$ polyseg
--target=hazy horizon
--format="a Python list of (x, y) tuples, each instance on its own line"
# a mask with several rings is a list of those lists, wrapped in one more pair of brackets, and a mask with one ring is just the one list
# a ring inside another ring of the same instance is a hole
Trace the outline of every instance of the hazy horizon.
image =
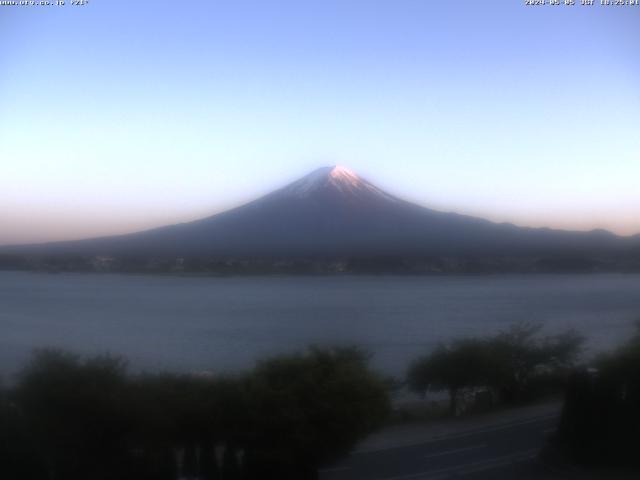
[(0, 160), (0, 245), (85, 238), (131, 232), (205, 217), (251, 201), (325, 164), (344, 164), (390, 193), (422, 206), (526, 226), (581, 230), (601, 228), (623, 235), (639, 234), (637, 180), (640, 175), (640, 137), (637, 133), (640, 63), (637, 53), (639, 8), (588, 7), (534, 8), (513, 1), (440, 3), (371, 1), (280, 2), (277, 10), (262, 2), (193, 2), (183, 8), (172, 2), (128, 2), (117, 0), (73, 8), (1, 8), (0, 41), (10, 46), (0, 59)]

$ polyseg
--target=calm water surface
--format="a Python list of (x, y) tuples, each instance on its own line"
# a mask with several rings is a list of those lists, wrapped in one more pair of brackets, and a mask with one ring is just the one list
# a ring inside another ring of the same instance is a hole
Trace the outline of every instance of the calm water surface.
[(45, 346), (63, 347), (84, 353), (112, 352), (126, 356), (134, 369), (167, 369), (183, 371), (236, 370), (250, 367), (255, 360), (276, 352), (292, 351), (310, 344), (358, 344), (372, 351), (374, 365), (387, 373), (401, 375), (410, 359), (433, 348), (438, 342), (460, 336), (490, 334), (521, 320), (543, 322), (548, 333), (573, 326), (588, 336), (590, 351), (610, 348), (627, 338), (635, 320), (640, 318), (640, 275), (527, 275), (426, 277), (392, 276), (303, 277), (248, 277), (210, 278), (67, 274), (54, 275), (19, 272), (0, 272), (0, 369), (5, 375), (15, 372), (33, 348)]

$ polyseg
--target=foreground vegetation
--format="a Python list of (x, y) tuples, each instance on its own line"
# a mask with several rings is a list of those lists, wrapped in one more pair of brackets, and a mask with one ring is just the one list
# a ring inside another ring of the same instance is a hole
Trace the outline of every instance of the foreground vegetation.
[[(161, 374), (131, 374), (122, 358), (110, 356), (82, 357), (58, 350), (38, 350), (11, 386), (0, 387), (0, 478), (11, 480), (77, 480), (252, 479), (317, 479), (317, 469), (349, 453), (358, 441), (382, 425), (390, 414), (389, 384), (368, 367), (368, 356), (356, 348), (311, 348), (302, 353), (278, 356), (259, 363), (248, 373), (232, 376)], [(584, 339), (572, 331), (544, 337), (538, 325), (518, 324), (494, 336), (457, 339), (414, 361), (407, 373), (407, 387), (423, 396), (434, 391), (447, 391), (451, 416), (467, 412), (481, 400), (487, 406), (519, 404), (547, 393), (559, 393), (567, 389), (565, 407), (552, 452), (583, 464), (640, 466), (636, 450), (640, 426), (640, 332), (619, 350), (598, 359), (591, 370), (577, 365)]]
[(640, 441), (640, 322), (636, 334), (624, 345), (613, 352), (602, 356), (596, 360), (591, 368), (575, 372), (570, 379), (558, 432), (551, 450), (562, 455), (564, 460), (593, 467), (611, 467), (640, 469), (640, 459), (638, 448)]
[(408, 370), (407, 379), (410, 389), (423, 395), (435, 391), (446, 391), (449, 396), (449, 414), (458, 415), (463, 409), (482, 401), (487, 407), (498, 403), (510, 405), (523, 402), (543, 393), (561, 391), (581, 352), (584, 338), (572, 330), (553, 336), (540, 336), (541, 325), (522, 323), (513, 326), (508, 330), (487, 338), (462, 338), (440, 346), (433, 352), (415, 361)]
[(314, 349), (302, 354), (276, 357), (261, 363), (246, 375), (225, 378), (167, 374), (132, 376), (121, 359), (107, 356), (84, 359), (69, 353), (47, 350), (36, 353), (13, 387), (4, 389), (0, 398), (0, 463), (3, 479), (97, 480), (102, 479), (172, 479), (185, 477), (203, 479), (252, 479), (256, 478), (305, 479), (316, 478), (319, 466), (349, 452), (355, 443), (383, 421), (390, 407), (385, 383), (367, 367), (367, 356), (356, 349)]

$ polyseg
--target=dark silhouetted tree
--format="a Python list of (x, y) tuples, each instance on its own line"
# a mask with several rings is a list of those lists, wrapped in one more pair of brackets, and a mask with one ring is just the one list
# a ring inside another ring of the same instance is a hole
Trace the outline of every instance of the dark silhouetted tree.
[(15, 404), (27, 427), (37, 449), (46, 464), (48, 478), (52, 480), (95, 479), (110, 479), (123, 474), (127, 459), (125, 439), (128, 429), (128, 424), (121, 401), (125, 382), (125, 363), (119, 358), (106, 356), (96, 357), (83, 361), (75, 355), (53, 350), (43, 350), (36, 353), (32, 360), (20, 376), (15, 393)]
[(431, 353), (413, 362), (407, 373), (407, 381), (410, 389), (423, 395), (429, 390), (447, 390), (449, 394), (451, 415), (458, 411), (458, 399), (461, 392), (482, 387), (488, 388), (499, 395), (504, 402), (519, 402), (528, 390), (532, 377), (569, 368), (577, 360), (584, 339), (573, 331), (551, 336), (539, 336), (541, 326), (525, 323), (520, 323), (492, 337), (460, 339), (438, 347)]
[(390, 409), (386, 384), (368, 368), (368, 357), (358, 349), (352, 348), (324, 349), (313, 348), (303, 354), (282, 356), (263, 362), (257, 366), (249, 382), (251, 406), (248, 412), (255, 429), (248, 457), (251, 478), (267, 478), (270, 474), (276, 478), (304, 480), (316, 478), (318, 466), (347, 454), (357, 441), (381, 424)]
[(407, 377), (409, 388), (414, 391), (424, 395), (430, 390), (447, 390), (449, 395), (449, 408), (450, 414), (456, 414), (458, 407), (458, 400), (461, 390), (469, 388), (488, 385), (490, 372), (493, 367), (489, 362), (493, 359), (489, 354), (486, 341), (479, 339), (461, 339), (446, 345), (441, 345), (432, 353), (417, 360), (410, 366)]

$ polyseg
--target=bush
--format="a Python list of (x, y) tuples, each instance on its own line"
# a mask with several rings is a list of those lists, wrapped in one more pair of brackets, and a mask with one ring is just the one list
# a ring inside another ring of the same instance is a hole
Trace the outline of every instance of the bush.
[(43, 350), (36, 353), (30, 363), (22, 373), (14, 394), (16, 413), (21, 419), (38, 457), (46, 466), (49, 478), (79, 479), (88, 477), (98, 479), (114, 478), (126, 462), (125, 439), (127, 431), (127, 424), (121, 400), (125, 382), (125, 363), (119, 358), (103, 356), (81, 361), (79, 357), (68, 353), (52, 350)]
[(249, 374), (233, 377), (219, 377), (165, 374), (129, 376), (123, 359), (106, 356), (85, 359), (67, 352), (48, 350), (38, 351), (21, 374), (15, 388), (0, 390), (0, 460), (4, 479), (26, 480), (48, 478), (53, 480), (162, 479), (185, 477), (238, 479), (268, 478), (297, 479), (314, 478), (319, 465), (348, 453), (356, 441), (380, 424), (390, 407), (386, 386), (369, 368), (367, 356), (353, 348), (331, 349), (314, 348), (304, 353), (278, 357), (262, 362)]

